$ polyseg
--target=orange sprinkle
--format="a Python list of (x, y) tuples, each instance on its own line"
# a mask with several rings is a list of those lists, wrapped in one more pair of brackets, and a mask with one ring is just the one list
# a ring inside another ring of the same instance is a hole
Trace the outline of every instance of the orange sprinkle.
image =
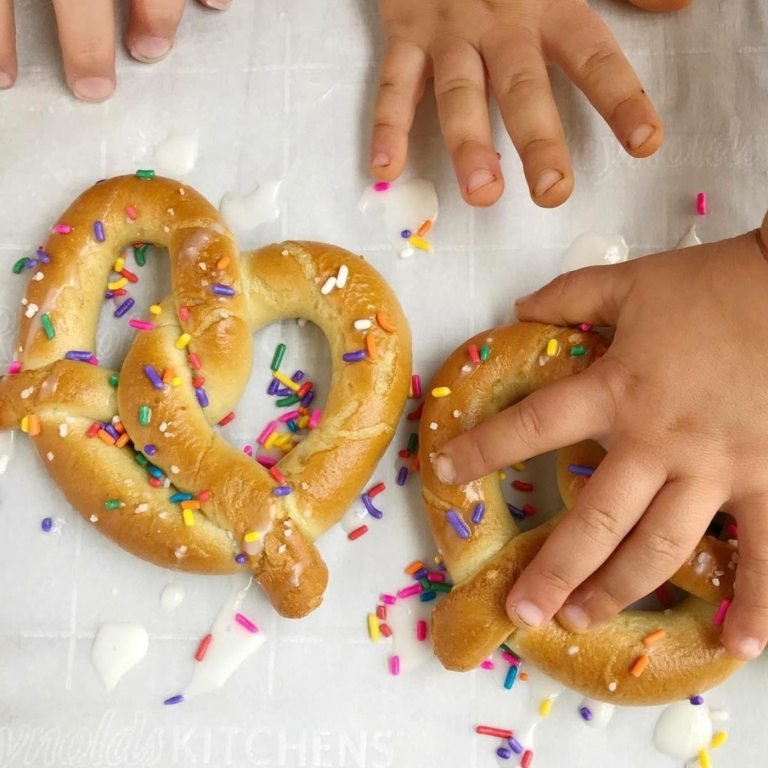
[(630, 674), (636, 678), (640, 677), (647, 667), (649, 662), (649, 656), (644, 654), (638, 657), (632, 665), (630, 669)]
[(130, 440), (130, 438), (128, 434), (124, 432), (120, 437), (115, 443), (116, 448), (122, 448), (126, 446)]
[(122, 422), (120, 421), (115, 421), (112, 425), (115, 430), (121, 435), (125, 433), (125, 428)]
[(420, 471), (420, 462), (418, 454), (413, 457), (410, 466), (410, 470), (414, 472)]
[(663, 639), (666, 635), (665, 629), (657, 629), (644, 637), (642, 641), (645, 646), (649, 647), (657, 643)]
[(431, 229), (433, 224), (432, 220), (426, 219), (421, 225), (415, 234), (419, 237), (424, 237)]
[(396, 327), (383, 312), (376, 312), (376, 320), (378, 324), (385, 332), (390, 333), (395, 333), (397, 329)]
[(230, 263), (230, 256), (224, 256), (216, 263), (216, 268), (222, 270), (226, 268)]
[(523, 681), (527, 681), (528, 679), (528, 674), (525, 672), (521, 672), (519, 675), (519, 679)]
[(405, 569), (405, 574), (412, 575), (424, 567), (423, 561), (417, 560), (409, 564)]
[(173, 368), (165, 368), (162, 375), (162, 380), (164, 384), (169, 384), (175, 376)]
[(102, 429), (100, 429), (97, 434), (97, 435), (105, 444), (110, 445), (115, 445), (116, 441), (109, 433)]
[(371, 333), (368, 333), (365, 337), (365, 343), (366, 349), (368, 356), (371, 360), (377, 360), (377, 352), (375, 339)]
[(27, 433), (33, 437), (39, 435), (41, 432), (41, 426), (39, 418), (36, 414), (33, 413), (28, 415), (28, 422)]
[(181, 501), (181, 507), (183, 510), (187, 509), (192, 510), (199, 509), (201, 505), (200, 501), (196, 499), (191, 500)]

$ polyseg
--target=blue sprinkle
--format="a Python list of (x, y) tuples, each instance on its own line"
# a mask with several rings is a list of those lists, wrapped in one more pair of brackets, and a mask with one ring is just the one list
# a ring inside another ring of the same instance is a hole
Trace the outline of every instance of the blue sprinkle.
[(169, 500), (172, 503), (179, 503), (185, 501), (193, 500), (194, 498), (193, 494), (187, 493), (179, 492), (172, 495)]
[(236, 295), (236, 292), (234, 288), (220, 283), (214, 283), (211, 288), (212, 292), (216, 295), (221, 296), (231, 297)]
[(163, 703), (167, 706), (170, 705), (175, 705), (181, 703), (185, 700), (183, 695), (179, 694), (166, 699)]
[(472, 522), (475, 524), (479, 524), (482, 520), (484, 516), (485, 510), (485, 505), (481, 502), (476, 505), (472, 514)]
[(568, 464), (568, 471), (574, 474), (582, 476), (589, 477), (594, 473), (595, 469), (587, 466), (575, 464)]
[(520, 520), (524, 520), (526, 517), (525, 512), (521, 509), (507, 502), (507, 506), (509, 511), (515, 519)]
[(521, 744), (512, 736), (508, 741), (511, 750), (516, 754), (523, 754), (524, 750)]
[(135, 304), (135, 300), (129, 297), (115, 310), (114, 315), (117, 318), (121, 318), (125, 315), (132, 309)]
[(290, 432), (295, 433), (297, 433), (298, 429), (298, 425), (296, 421), (292, 420), (288, 422), (287, 421), (287, 426)]
[(518, 666), (510, 666), (507, 672), (504, 682), (504, 689), (510, 690), (513, 686), (517, 677), (518, 673)]
[(151, 476), (157, 479), (163, 478), (164, 474), (162, 470), (154, 465), (151, 465), (146, 468)]
[(435, 591), (430, 590), (422, 593), (418, 596), (421, 603), (429, 602), (436, 599), (437, 595)]
[(280, 497), (284, 496), (289, 495), (292, 491), (291, 487), (287, 486), (279, 486), (273, 489), (273, 495)]

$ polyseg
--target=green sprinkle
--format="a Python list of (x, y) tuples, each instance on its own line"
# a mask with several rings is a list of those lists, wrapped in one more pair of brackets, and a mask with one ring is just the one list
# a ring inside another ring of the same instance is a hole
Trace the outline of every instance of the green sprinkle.
[(408, 440), (407, 447), (408, 452), (412, 455), (418, 453), (418, 448), (419, 442), (417, 433), (411, 433)]
[(140, 169), (136, 171), (136, 177), (140, 179), (146, 180), (155, 179), (155, 171), (150, 169)]
[(283, 360), (286, 350), (286, 344), (280, 343), (276, 348), (271, 364), (271, 371), (278, 371)]
[(574, 357), (583, 356), (586, 354), (586, 349), (583, 345), (579, 344), (571, 347), (570, 352), (571, 356), (576, 356)]
[(296, 404), (302, 400), (296, 395), (292, 395), (277, 400), (275, 404), (279, 407), (287, 407)]
[(420, 579), (418, 583), (421, 585), (424, 590), (424, 591), (428, 591), (433, 588), (432, 587), (432, 583), (426, 578), (422, 578), (424, 579)]
[(40, 320), (46, 335), (49, 340), (52, 340), (56, 335), (55, 330), (48, 314), (41, 314)]
[(147, 458), (141, 453), (137, 452), (134, 457), (137, 464), (143, 467), (147, 467), (149, 463)]
[(134, 257), (137, 265), (143, 267), (146, 263), (146, 253), (148, 248), (148, 244), (142, 244), (140, 245), (134, 246)]
[(111, 388), (117, 388), (119, 384), (120, 378), (119, 374), (114, 373), (109, 376), (108, 383)]
[(112, 499), (105, 502), (105, 508), (109, 510), (113, 510), (121, 508), (122, 502), (118, 499)]
[(430, 583), (431, 590), (437, 592), (450, 593), (454, 585), (448, 583), (442, 582), (436, 582), (434, 583)]
[(491, 348), (487, 345), (482, 345), (479, 350), (480, 358), (481, 362), (485, 362), (489, 359), (491, 354)]
[(13, 273), (19, 275), (26, 267), (27, 261), (28, 261), (26, 257), (22, 257), (13, 265), (12, 270)]
[(146, 426), (150, 424), (152, 415), (152, 412), (150, 407), (146, 405), (142, 405), (139, 409), (139, 425)]
[(511, 647), (504, 643), (500, 644), (500, 649), (509, 653), (516, 656), (515, 652), (511, 649)]

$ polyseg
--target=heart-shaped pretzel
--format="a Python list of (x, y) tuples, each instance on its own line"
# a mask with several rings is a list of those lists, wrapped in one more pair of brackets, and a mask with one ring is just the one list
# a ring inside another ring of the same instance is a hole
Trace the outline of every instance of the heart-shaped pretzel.
[[(312, 542), (340, 519), (369, 476), (390, 441), (408, 395), (411, 360), (409, 328), (395, 297), (379, 274), (359, 256), (319, 243), (284, 243), (242, 256), (216, 209), (190, 187), (171, 180), (137, 175), (105, 180), (83, 193), (62, 216), (34, 263), (35, 274), (24, 299), (16, 371), (0, 380), (0, 428), (23, 427), (32, 437), (45, 466), (78, 512), (126, 550), (161, 566), (203, 573), (227, 573), (249, 567), (280, 614), (291, 617), (303, 616), (321, 603), (328, 572)], [(253, 332), (279, 319), (304, 317), (319, 325), (328, 338), (333, 362), (332, 379), (322, 422), (270, 471), (230, 446), (211, 428), (234, 408), (250, 376)], [(173, 293), (160, 304), (161, 311), (138, 332), (119, 375), (92, 364), (99, 311), (117, 254), (136, 241), (168, 247)], [(110, 433), (116, 414), (126, 434)]]
[[(434, 610), (432, 624), (435, 652), (445, 667), (458, 671), (476, 667), (503, 642), (564, 684), (594, 698), (620, 704), (649, 705), (680, 699), (707, 689), (730, 675), (741, 663), (726, 654), (720, 639), (720, 627), (713, 624), (713, 616), (722, 600), (732, 597), (735, 562), (733, 545), (706, 535), (671, 582), (690, 593), (680, 604), (664, 611), (625, 611), (587, 634), (573, 634), (554, 621), (536, 630), (517, 630), (506, 614), (504, 601), (514, 582), (541, 547), (558, 518), (523, 533), (509, 512), (496, 473), (462, 486), (447, 486), (436, 478), (433, 462), (438, 449), (449, 439), (545, 385), (563, 377), (578, 373), (605, 352), (605, 342), (599, 335), (532, 323), (517, 324), (482, 333), (454, 352), (434, 378), (435, 396), (426, 398), (420, 438), (423, 496), (433, 536), (456, 587)], [(595, 444), (585, 443), (560, 452), (558, 459), (558, 482), (566, 508), (572, 505), (585, 479), (569, 472), (569, 465), (596, 466), (603, 453)], [(487, 344), (491, 356), (482, 364), (475, 351)]]

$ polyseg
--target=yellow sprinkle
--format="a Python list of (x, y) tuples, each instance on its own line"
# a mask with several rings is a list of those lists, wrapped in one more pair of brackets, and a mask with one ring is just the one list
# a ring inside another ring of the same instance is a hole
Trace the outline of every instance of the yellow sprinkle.
[(546, 352), (549, 357), (554, 357), (558, 355), (559, 349), (559, 342), (553, 338), (548, 341), (546, 349)]
[(539, 712), (540, 716), (545, 717), (549, 715), (551, 710), (552, 704), (551, 699), (545, 699), (540, 702)]
[(715, 749), (720, 747), (726, 742), (728, 734), (722, 731), (717, 731), (713, 736), (711, 743), (711, 747)]
[(149, 307), (150, 314), (155, 315), (160, 315), (162, 312), (162, 308), (159, 304), (154, 304)]
[(177, 387), (181, 385), (182, 383), (182, 378), (179, 376), (175, 376), (171, 379), (171, 383), (173, 387)]
[(381, 636), (380, 633), (378, 620), (376, 614), (369, 614), (367, 618), (368, 624), (368, 628), (370, 639), (374, 642), (378, 642)]
[(195, 517), (193, 509), (183, 509), (182, 511), (183, 521), (186, 526), (191, 527), (195, 525)]
[(29, 416), (24, 416), (21, 421), (21, 430), (24, 434), (29, 432)]
[(290, 389), (296, 393), (300, 388), (300, 384), (291, 380), (288, 376), (279, 371), (273, 371), (273, 377)]
[(502, 470), (499, 470), (497, 474), (499, 480), (504, 480), (507, 478), (507, 474)]
[(187, 333), (182, 333), (178, 338), (175, 343), (175, 347), (178, 349), (183, 349), (187, 347), (191, 340), (191, 335)]
[(107, 288), (110, 290), (117, 290), (126, 286), (128, 282), (127, 278), (122, 277), (117, 280), (112, 282), (107, 282)]
[(418, 249), (430, 252), (432, 252), (433, 248), (431, 244), (423, 238), (417, 235), (412, 235), (408, 240), (409, 244)]
[(519, 463), (513, 464), (512, 467), (516, 472), (524, 472), (526, 469), (526, 465), (523, 461)]
[(277, 432), (272, 432), (264, 444), (264, 449), (269, 450), (274, 447), (279, 436)]
[(275, 444), (280, 447), (285, 445), (288, 443), (292, 442), (292, 437), (291, 433), (286, 433), (278, 436)]
[(310, 416), (309, 415), (305, 415), (300, 418), (297, 424), (297, 426), (301, 429), (305, 429), (308, 425), (310, 420)]
[(703, 768), (710, 768), (712, 766), (708, 751), (705, 748), (698, 751), (698, 757), (699, 765)]
[(246, 533), (243, 540), (247, 543), (253, 543), (259, 540), (261, 535), (259, 531), (251, 531)]
[(280, 451), (285, 454), (289, 453), (293, 448), (294, 446), (292, 442), (290, 443), (284, 444), (277, 446)]
[(118, 273), (119, 273), (124, 269), (125, 265), (125, 259), (122, 257), (118, 257), (114, 263), (113, 270)]
[(446, 397), (451, 394), (451, 389), (446, 386), (442, 386), (432, 389), (431, 393), (433, 397), (438, 398)]

